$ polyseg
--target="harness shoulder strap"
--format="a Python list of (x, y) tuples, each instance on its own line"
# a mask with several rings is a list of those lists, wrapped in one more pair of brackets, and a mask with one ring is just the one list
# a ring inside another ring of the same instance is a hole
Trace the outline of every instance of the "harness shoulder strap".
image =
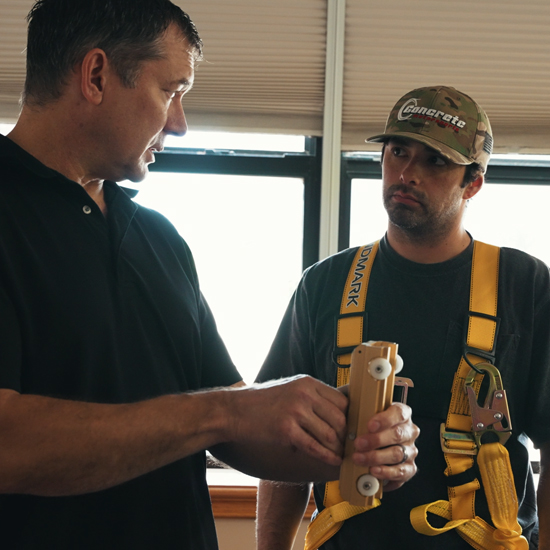
[[(364, 316), (368, 284), (373, 262), (378, 250), (379, 240), (371, 244), (359, 248), (350, 267), (343, 293), (339, 315), (337, 322), (335, 354), (335, 359), (338, 365), (337, 382), (338, 387), (345, 385), (349, 382), (349, 367), (351, 363), (351, 354), (354, 348), (363, 342)], [(354, 506), (343, 500), (340, 494), (338, 481), (332, 481), (325, 485), (324, 503), (325, 507), (315, 518), (308, 527), (305, 544), (305, 550), (315, 550), (332, 537), (342, 526), (345, 520), (379, 505), (380, 501), (376, 499), (372, 507), (367, 508), (358, 506)]]

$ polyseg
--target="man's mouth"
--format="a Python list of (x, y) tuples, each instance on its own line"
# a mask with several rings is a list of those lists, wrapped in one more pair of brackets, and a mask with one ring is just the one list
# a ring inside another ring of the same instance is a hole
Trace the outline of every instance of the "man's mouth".
[(391, 195), (394, 200), (399, 203), (408, 205), (421, 204), (421, 202), (413, 195), (409, 193), (405, 193), (400, 191), (397, 191)]

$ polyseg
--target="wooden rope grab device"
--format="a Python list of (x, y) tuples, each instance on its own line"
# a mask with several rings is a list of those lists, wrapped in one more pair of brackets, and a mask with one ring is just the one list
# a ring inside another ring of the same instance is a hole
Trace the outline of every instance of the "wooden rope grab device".
[(398, 344), (381, 341), (370, 341), (358, 345), (351, 354), (351, 364), (346, 370), (349, 374), (349, 402), (347, 425), (348, 425), (343, 462), (341, 466), (339, 481), (327, 483), (325, 491), (325, 509), (321, 511), (309, 525), (306, 537), (305, 550), (317, 549), (340, 529), (346, 519), (379, 506), (383, 495), (383, 484), (371, 474), (368, 467), (359, 467), (352, 462), (351, 457), (354, 451), (354, 441), (357, 436), (367, 433), (367, 424), (374, 415), (387, 409), (393, 402), (394, 386), (403, 387), (401, 401), (406, 402), (408, 388), (415, 386), (410, 379), (395, 376), (403, 367), (403, 361), (397, 353)]
[(352, 354), (349, 388), (348, 430), (343, 461), (340, 472), (339, 488), (342, 498), (354, 505), (365, 507), (372, 507), (376, 499), (381, 499), (383, 495), (383, 486), (376, 477), (370, 474), (368, 467), (359, 467), (352, 462), (351, 457), (354, 451), (354, 441), (356, 437), (368, 432), (367, 424), (374, 415), (385, 410), (392, 404), (395, 385), (404, 387), (402, 399), (405, 403), (408, 389), (414, 385), (410, 379), (394, 376), (403, 368), (403, 361), (397, 353), (398, 345), (394, 343), (369, 341), (356, 347)]

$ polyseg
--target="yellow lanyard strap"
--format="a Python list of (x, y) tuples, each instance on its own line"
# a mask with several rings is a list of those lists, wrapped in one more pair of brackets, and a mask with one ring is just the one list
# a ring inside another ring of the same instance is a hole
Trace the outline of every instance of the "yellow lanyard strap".
[[(437, 535), (453, 529), (474, 548), (481, 550), (528, 550), (528, 544), (525, 538), (521, 535), (522, 530), (517, 520), (518, 504), (508, 452), (504, 446), (499, 443), (482, 444), (478, 456), (478, 463), (482, 477), (492, 519), (496, 529), (487, 524), (481, 517), (476, 517), (469, 519), (452, 519), (451, 502), (442, 500), (413, 509), (411, 513), (411, 521), (418, 532), (430, 536)], [(427, 511), (450, 520), (443, 528), (437, 529), (431, 526), (427, 519)]]

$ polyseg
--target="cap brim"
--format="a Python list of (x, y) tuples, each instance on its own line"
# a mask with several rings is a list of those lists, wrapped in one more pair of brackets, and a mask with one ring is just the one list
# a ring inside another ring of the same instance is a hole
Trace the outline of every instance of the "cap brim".
[(422, 143), (435, 150), (453, 162), (460, 165), (469, 165), (476, 161), (472, 160), (446, 145), (432, 138), (411, 132), (393, 132), (386, 134), (381, 134), (370, 137), (365, 140), (367, 142), (383, 142), (393, 137), (400, 137), (414, 140)]

